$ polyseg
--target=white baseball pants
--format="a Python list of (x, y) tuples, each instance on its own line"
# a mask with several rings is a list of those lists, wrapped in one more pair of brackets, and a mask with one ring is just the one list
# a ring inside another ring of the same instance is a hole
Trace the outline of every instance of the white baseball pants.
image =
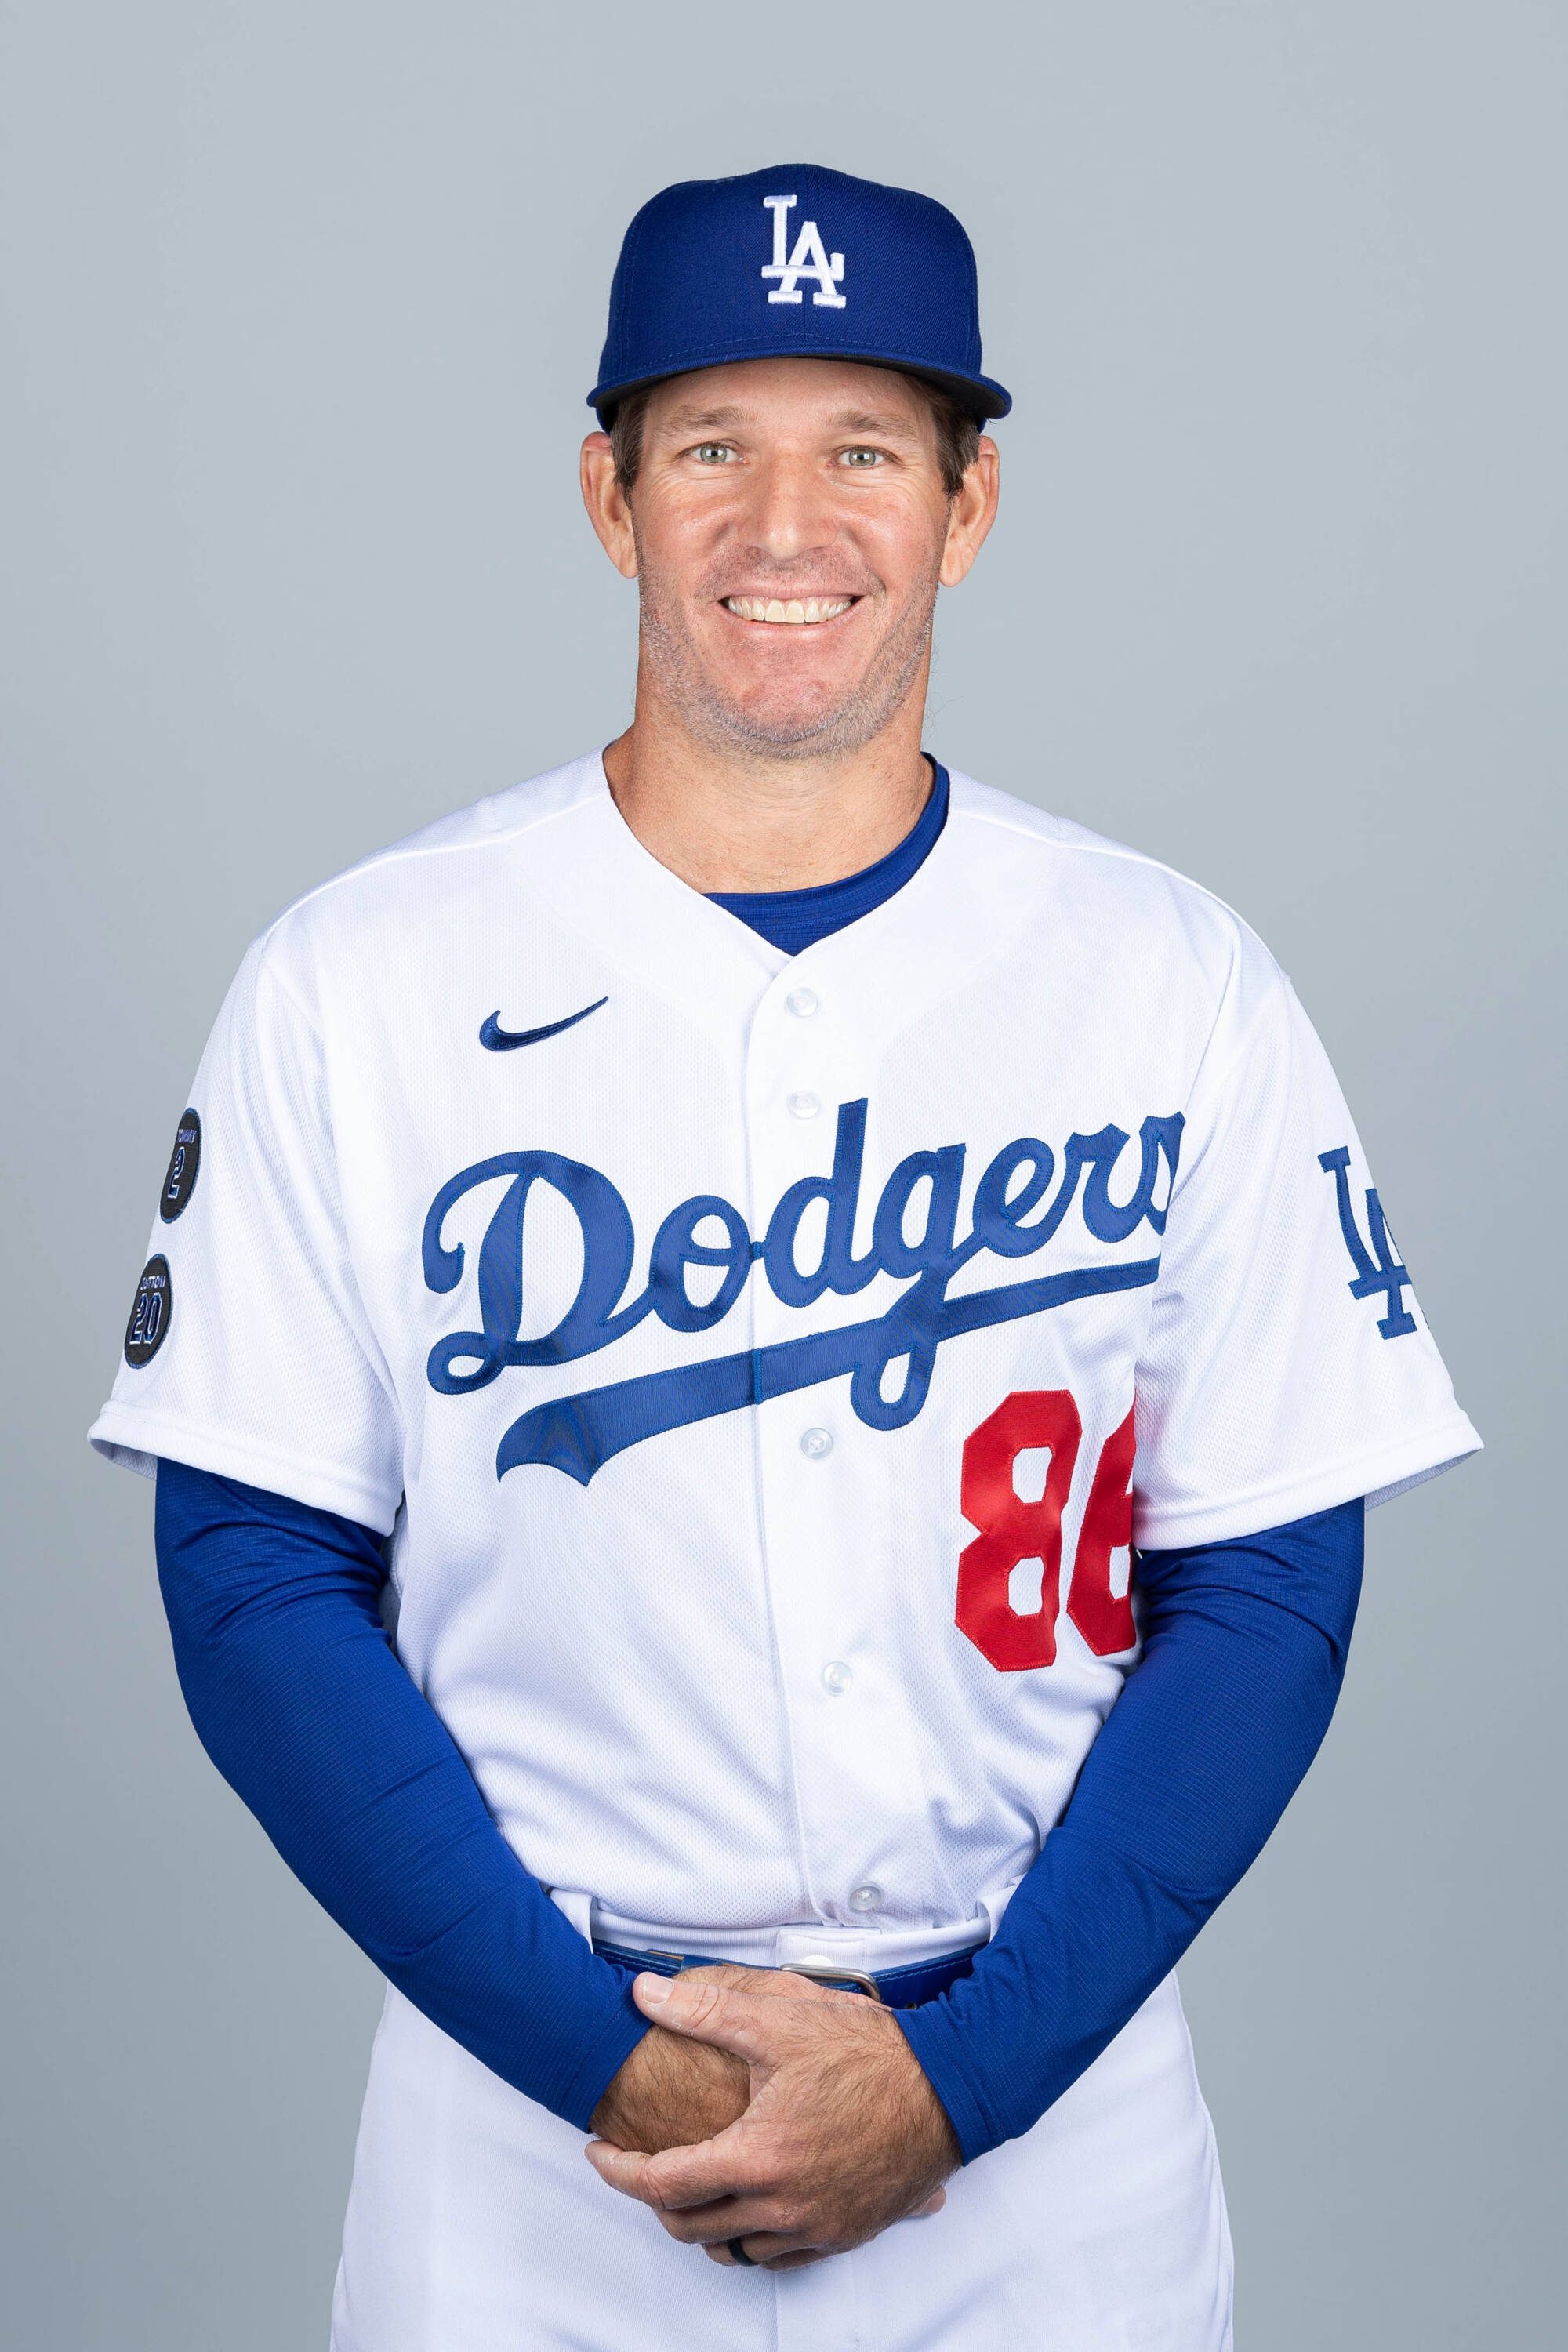
[[(1030, 2131), (958, 2170), (938, 2214), (897, 2224), (868, 2244), (793, 2273), (729, 2268), (668, 2237), (652, 2210), (606, 2187), (586, 2162), (584, 2135), (504, 2084), (389, 1987), (373, 2050), (333, 2301), (331, 2352), (1231, 2352), (1232, 2250), (1213, 2131), (1200, 2092), (1174, 1975), (1168, 1977), (1097, 2062)], [(819, 1928), (768, 1931), (780, 1960), (825, 1951), (849, 1966), (890, 1966), (922, 1955), (918, 1936), (858, 1937)], [(612, 1919), (594, 1920), (619, 1942), (695, 1951), (723, 1949), (760, 1965), (760, 1936), (713, 1937)], [(925, 1937), (925, 1948), (952, 1949), (963, 1933)], [(850, 1958), (849, 1943), (875, 1948), (865, 1960)]]

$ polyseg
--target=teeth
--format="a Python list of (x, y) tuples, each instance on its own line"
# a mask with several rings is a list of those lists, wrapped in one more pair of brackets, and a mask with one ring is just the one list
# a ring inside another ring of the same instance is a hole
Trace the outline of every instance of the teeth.
[(727, 608), (742, 619), (753, 622), (791, 625), (812, 625), (833, 618), (848, 609), (853, 598), (792, 600), (786, 604), (777, 599), (731, 597), (725, 600)]

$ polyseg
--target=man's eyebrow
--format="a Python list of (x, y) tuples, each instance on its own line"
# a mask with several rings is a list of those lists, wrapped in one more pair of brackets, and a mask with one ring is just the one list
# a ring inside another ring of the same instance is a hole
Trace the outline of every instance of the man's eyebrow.
[(707, 429), (715, 430), (744, 422), (752, 413), (738, 404), (730, 404), (708, 408), (679, 407), (671, 412), (665, 421), (669, 429), (679, 432)]
[[(918, 423), (896, 413), (850, 408), (837, 413), (826, 421), (826, 430), (913, 440), (921, 438)], [(674, 409), (664, 421), (666, 429), (679, 436), (689, 432), (718, 431), (755, 423), (758, 412), (739, 404), (726, 404), (710, 407)]]
[(838, 413), (831, 421), (831, 429), (914, 440), (920, 437), (919, 425), (910, 417), (896, 413), (851, 409)]

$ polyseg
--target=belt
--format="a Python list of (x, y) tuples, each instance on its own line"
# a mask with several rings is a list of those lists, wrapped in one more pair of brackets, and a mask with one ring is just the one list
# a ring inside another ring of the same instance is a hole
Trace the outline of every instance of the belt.
[[(812, 1959), (779, 1963), (784, 1971), (802, 1974), (817, 1981), (855, 1990), (891, 2007), (910, 2008), (939, 1997), (957, 1979), (970, 1973), (975, 1954), (985, 1948), (984, 1939), (969, 1948), (926, 1961), (918, 1961), (873, 1973), (833, 1968), (829, 1962)], [(590, 1938), (595, 1953), (636, 1970), (647, 1970), (670, 1978), (685, 1969), (717, 1964), (721, 1956), (684, 1954), (672, 1951), (627, 1948), (595, 1937)]]

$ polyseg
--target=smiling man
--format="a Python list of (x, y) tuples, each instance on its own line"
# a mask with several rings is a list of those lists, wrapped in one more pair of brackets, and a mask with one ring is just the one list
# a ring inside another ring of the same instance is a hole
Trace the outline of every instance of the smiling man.
[[(709, 369), (632, 394), (610, 435), (590, 436), (582, 458), (584, 498), (604, 545), (625, 575), (640, 580), (642, 643), (637, 721), (608, 757), (616, 798), (661, 748), (689, 769), (695, 747), (721, 799), (745, 809), (745, 821), (710, 838), (708, 809), (693, 828), (700, 867), (723, 884), (839, 879), (841, 853), (871, 847), (891, 810), (899, 840), (930, 789), (919, 748), (936, 589), (964, 578), (996, 511), (996, 447), (952, 398), (883, 367), (782, 356)], [(799, 814), (807, 795), (830, 824), (875, 828), (859, 838), (847, 831), (800, 874)], [(837, 782), (849, 759), (884, 785), (874, 816)], [(761, 793), (782, 836), (759, 839), (755, 811)], [(654, 788), (650, 809), (671, 796)]]
[(184, 1690), (204, 1744), (304, 1882), (386, 1973), (332, 2311), (334, 2352), (956, 2352), (1228, 2347), (1232, 2254), (1216, 2159), (1173, 1968), (1263, 1844), (1328, 1727), (1357, 1605), (1363, 1509), (1474, 1451), (1325, 1055), (1279, 968), (1234, 913), (1168, 868), (954, 772), (921, 749), (934, 605), (975, 563), (997, 510), (1000, 386), (982, 373), (973, 255), (959, 223), (925, 196), (795, 165), (663, 191), (626, 233), (581, 472), (590, 520), (641, 607), (635, 719), (617, 741), (377, 855), (289, 908), (247, 953), (183, 1111), (112, 1396), (91, 1433), (101, 1451), (157, 1475), (157, 1560)]

